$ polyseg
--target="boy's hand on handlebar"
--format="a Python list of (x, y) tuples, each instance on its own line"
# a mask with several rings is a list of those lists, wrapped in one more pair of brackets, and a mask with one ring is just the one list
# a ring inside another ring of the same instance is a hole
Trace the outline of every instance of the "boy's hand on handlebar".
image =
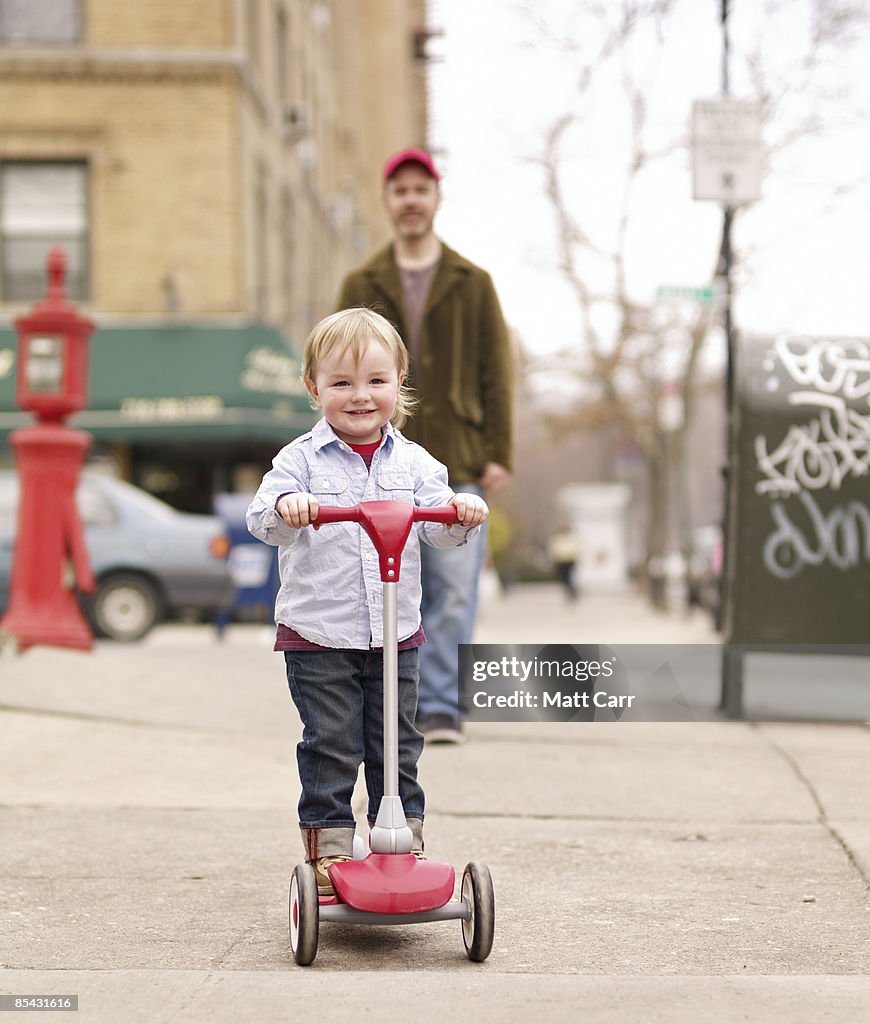
[(490, 512), (486, 503), (481, 497), (472, 493), (456, 493), (449, 503), (455, 507), (460, 524), (467, 527), (480, 526), (487, 518)]
[[(311, 525), (319, 510), (319, 503), (317, 498), (310, 494), (303, 492), (295, 492), (281, 497), (275, 507), (282, 520), (292, 528), (299, 528)], [(320, 528), (315, 523), (315, 529)]]

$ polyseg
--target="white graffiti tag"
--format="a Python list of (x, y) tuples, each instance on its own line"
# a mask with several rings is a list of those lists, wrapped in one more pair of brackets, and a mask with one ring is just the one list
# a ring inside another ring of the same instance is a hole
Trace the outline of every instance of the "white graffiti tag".
[(847, 476), (864, 477), (870, 472), (870, 418), (846, 407), (840, 399), (828, 399), (821, 402), (801, 393), (805, 404), (830, 404), (830, 408), (823, 409), (818, 417), (803, 425), (792, 425), (779, 445), (772, 451), (768, 452), (768, 439), (763, 435), (755, 436), (755, 452), (758, 468), (765, 478), (755, 485), (758, 494), (798, 493), (801, 489), (818, 490), (824, 488), (839, 490)]
[(862, 560), (870, 562), (870, 510), (862, 502), (852, 501), (845, 506), (832, 509), (827, 515), (823, 514), (811, 494), (802, 491), (798, 499), (806, 511), (808, 522), (803, 529), (791, 520), (783, 502), (776, 501), (771, 504), (771, 514), (777, 528), (767, 539), (763, 551), (764, 564), (775, 577), (788, 579), (796, 575), (807, 565), (818, 566), (828, 562), (845, 572), (859, 565)]
[(793, 382), (803, 387), (809, 387), (822, 394), (839, 395), (847, 401), (859, 401), (865, 398), (870, 405), (870, 343), (860, 339), (834, 340), (784, 336), (776, 338), (774, 349), (785, 370)]
[(771, 448), (765, 435), (757, 434), (753, 442), (759, 478), (754, 491), (775, 500), (797, 495), (797, 501), (771, 500), (770, 511), (775, 528), (763, 545), (763, 561), (771, 575), (789, 580), (808, 566), (831, 565), (844, 572), (870, 562), (870, 508), (862, 501), (852, 499), (823, 512), (813, 494), (825, 490), (839, 493), (848, 479), (864, 479), (870, 477), (870, 415), (863, 410), (870, 405), (870, 342), (857, 339), (840, 340), (779, 336), (766, 363), (768, 392), (778, 391), (783, 377), (798, 388), (787, 393), (788, 406), (811, 410), (811, 420), (790, 425), (781, 441)]

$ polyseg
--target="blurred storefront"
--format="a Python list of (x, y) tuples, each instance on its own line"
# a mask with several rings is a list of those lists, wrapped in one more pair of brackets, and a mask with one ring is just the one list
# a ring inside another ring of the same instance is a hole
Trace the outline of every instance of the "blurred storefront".
[[(88, 408), (70, 422), (94, 435), (91, 458), (114, 461), (117, 473), (182, 510), (211, 512), (215, 493), (254, 489), (278, 448), (307, 429), (315, 420), (299, 376), (299, 361), (278, 332), (259, 325), (222, 327), (188, 325), (99, 329), (92, 338)], [(16, 343), (14, 332), (0, 329), (0, 461), (11, 461), (8, 432), (29, 422), (29, 416), (17, 410), (14, 402)]]

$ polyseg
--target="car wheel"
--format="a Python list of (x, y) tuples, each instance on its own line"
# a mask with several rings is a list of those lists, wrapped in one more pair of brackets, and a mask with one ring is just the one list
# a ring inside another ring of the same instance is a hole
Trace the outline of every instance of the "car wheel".
[(160, 597), (154, 585), (143, 576), (122, 572), (99, 581), (97, 592), (88, 602), (91, 622), (97, 635), (123, 642), (139, 640), (147, 634), (162, 617), (162, 605)]

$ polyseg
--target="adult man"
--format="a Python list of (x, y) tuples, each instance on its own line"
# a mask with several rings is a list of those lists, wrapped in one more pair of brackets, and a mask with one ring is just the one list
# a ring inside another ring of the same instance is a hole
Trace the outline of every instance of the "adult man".
[[(434, 234), (434, 218), (440, 202), (440, 177), (431, 156), (421, 149), (404, 149), (388, 159), (384, 168), (383, 204), (392, 226), (393, 241), (346, 277), (341, 290), (340, 309), (365, 304), (395, 323), (411, 354), (411, 381), (420, 404), (402, 433), (423, 445), (448, 468), (451, 486), (458, 491), (492, 492), (508, 477), (512, 462), (512, 356), (505, 322), (489, 275), (448, 247)], [(458, 643), (470, 643), (476, 614), (478, 578), (486, 556), (486, 529), (467, 546), (447, 551), (426, 550), (422, 562), (422, 620), (428, 643), (421, 649), (419, 701), (417, 723), (429, 742), (461, 742), (462, 736), (458, 688)]]

